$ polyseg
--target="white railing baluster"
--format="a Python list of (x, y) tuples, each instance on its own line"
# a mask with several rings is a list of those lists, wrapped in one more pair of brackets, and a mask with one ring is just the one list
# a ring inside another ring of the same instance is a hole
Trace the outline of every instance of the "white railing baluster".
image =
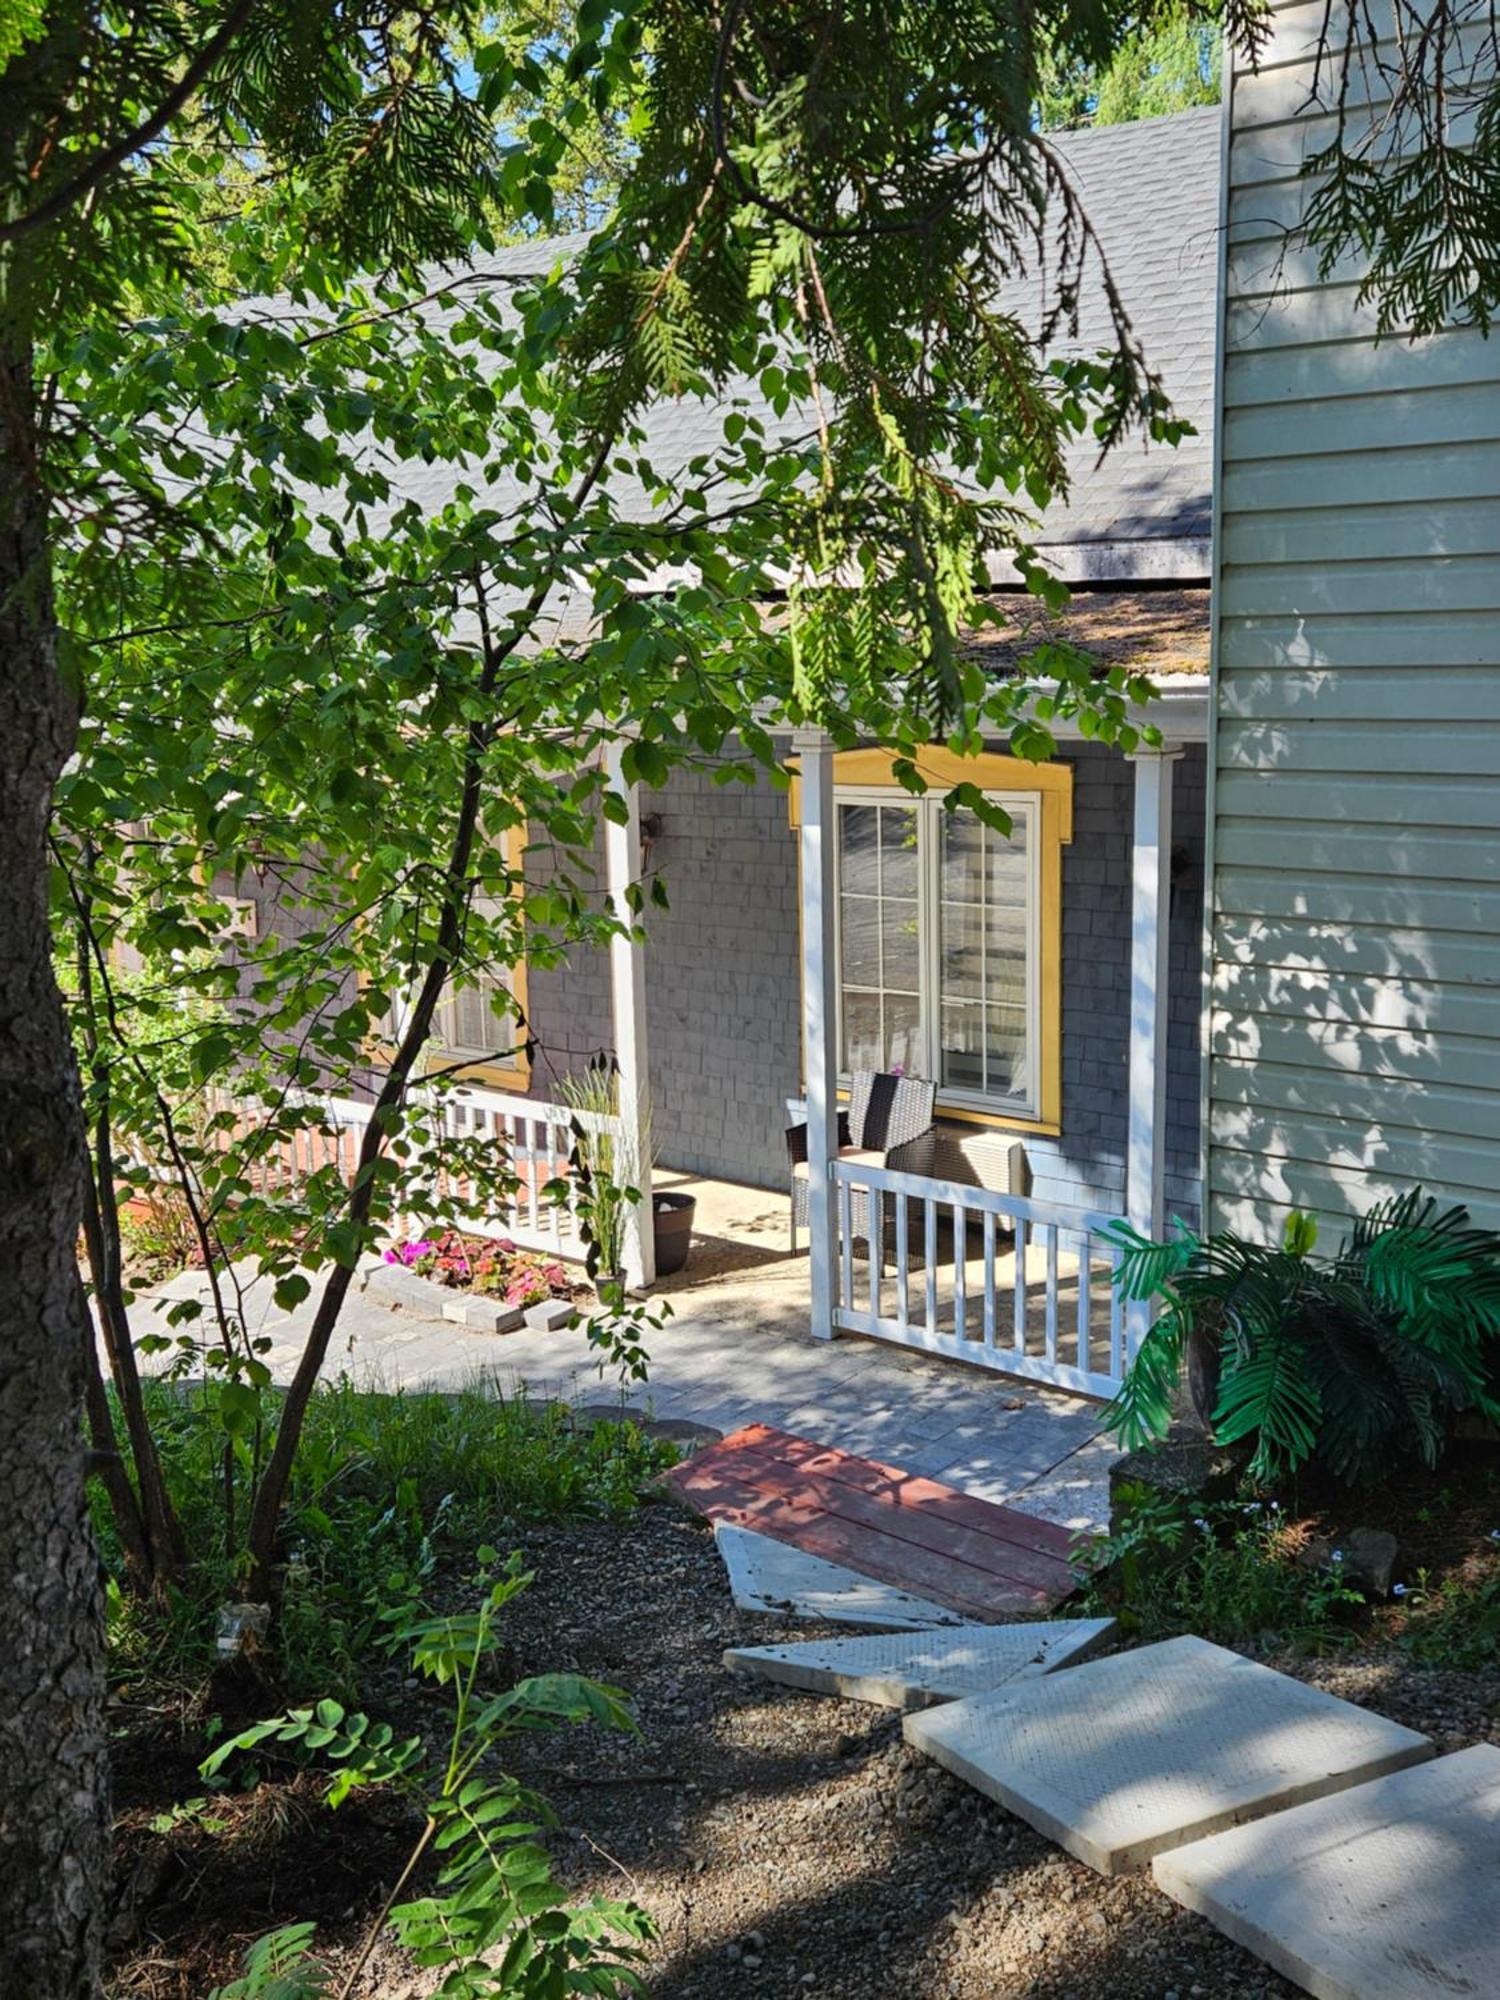
[(1119, 1259), (1117, 1252), (1110, 1257), (1111, 1284), (1110, 1289), (1110, 1374), (1122, 1376), (1124, 1372), (1125, 1322), (1125, 1310), (1123, 1297), (1115, 1280)]
[(1089, 1337), (1089, 1326), (1091, 1310), (1091, 1234), (1085, 1227), (1080, 1236), (1078, 1297), (1077, 1306), (1077, 1338), (1078, 1366), (1083, 1373), (1088, 1373)]
[(903, 1339), (909, 1330), (909, 1300), (910, 1268), (908, 1199), (903, 1193), (895, 1196), (895, 1223), (897, 1306), (897, 1326)]
[(1014, 1281), (1013, 1286), (1013, 1349), (1018, 1354), (1025, 1354), (1028, 1306), (1026, 1263), (1027, 1259), (1028, 1227), (1025, 1218), (1017, 1218), (1014, 1229), (1013, 1244)]
[(935, 1337), (938, 1331), (937, 1318), (937, 1202), (929, 1195), (924, 1198), (924, 1291), (925, 1325), (929, 1339)]
[(1045, 1355), (1050, 1362), (1056, 1360), (1059, 1304), (1059, 1257), (1060, 1229), (1055, 1223), (1046, 1229), (1047, 1248), (1045, 1314)]
[(528, 1115), (523, 1122), (525, 1134), (525, 1184), (529, 1214), (529, 1228), (534, 1235), (540, 1236), (542, 1231), (539, 1164), (537, 1141), (538, 1124), (533, 1116)]
[(846, 1182), (838, 1188), (838, 1210), (837, 1223), (839, 1236), (841, 1280), (839, 1304), (852, 1307), (854, 1300), (853, 1273), (853, 1230), (852, 1225), (853, 1199), (851, 1187)]
[(983, 1326), (983, 1342), (986, 1349), (993, 1352), (996, 1338), (995, 1286), (996, 1282), (996, 1218), (993, 1210), (986, 1208), (983, 1213), (983, 1250), (984, 1268), (982, 1314)]
[(869, 1309), (873, 1317), (880, 1317), (880, 1287), (883, 1253), (884, 1197), (876, 1191), (866, 1194), (866, 1207)]
[(960, 1342), (966, 1338), (967, 1300), (967, 1243), (966, 1210), (962, 1203), (954, 1202), (952, 1209), (952, 1222), (954, 1241), (954, 1296), (955, 1336)]

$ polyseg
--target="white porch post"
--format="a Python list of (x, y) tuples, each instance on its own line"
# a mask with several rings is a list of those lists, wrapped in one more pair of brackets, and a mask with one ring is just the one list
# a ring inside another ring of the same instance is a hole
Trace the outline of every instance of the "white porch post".
[(801, 928), (804, 1060), (807, 1113), (811, 1330), (817, 1337), (832, 1338), (836, 1247), (836, 1213), (829, 1167), (837, 1151), (838, 1120), (834, 936), (835, 880), (833, 757), (831, 742), (822, 730), (798, 729), (792, 743), (800, 762), (801, 816), (800, 841), (802, 917)]
[[(632, 1287), (648, 1286), (655, 1280), (654, 1233), (651, 1222), (651, 1170), (647, 1148), (649, 1117), (648, 1054), (643, 947), (626, 933), (616, 933), (609, 942), (609, 962), (612, 1012), (620, 1111), (627, 1149), (642, 1163), (641, 1200), (632, 1213), (625, 1248), (625, 1278)], [(606, 886), (612, 912), (623, 926), (636, 923), (625, 892), (641, 878), (641, 845), (637, 788), (625, 782), (621, 765), (625, 744), (617, 740), (607, 751), (606, 765), (609, 787), (625, 802), (625, 823), (604, 820)]]
[[(1135, 772), (1132, 872), (1131, 996), (1128, 1083), (1127, 1219), (1135, 1229), (1156, 1240), (1164, 1230), (1165, 1114), (1169, 977), (1168, 952), (1173, 765), (1182, 753), (1178, 748), (1140, 750), (1131, 757)], [(1142, 1303), (1130, 1306), (1128, 1336), (1132, 1355), (1150, 1324), (1150, 1305)]]

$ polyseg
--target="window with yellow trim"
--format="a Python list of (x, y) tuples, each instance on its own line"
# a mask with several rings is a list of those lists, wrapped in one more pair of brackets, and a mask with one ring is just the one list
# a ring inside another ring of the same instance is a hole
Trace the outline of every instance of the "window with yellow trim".
[[(526, 996), (525, 960), (506, 971), (466, 976), (461, 987), (451, 981), (433, 1019), (432, 1055), (444, 1065), (467, 1060), (475, 1066), (475, 1080), (497, 1085), (525, 1088), (530, 1075), (524, 1047)], [(500, 899), (477, 897), (474, 906), (485, 916), (493, 920), (503, 909)]]
[(947, 811), (939, 795), (914, 800), (881, 788), (839, 788), (836, 793), (839, 1045), (841, 1070), (900, 1070), (934, 1079), (947, 1105), (1022, 1118), (1041, 1117), (1041, 909), (1039, 799), (987, 792), (1012, 821), (1009, 836), (995, 831), (970, 809)]

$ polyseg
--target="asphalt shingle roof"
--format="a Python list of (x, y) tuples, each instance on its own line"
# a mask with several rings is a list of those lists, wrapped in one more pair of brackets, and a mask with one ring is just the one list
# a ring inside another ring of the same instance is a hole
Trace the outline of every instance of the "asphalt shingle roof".
[[(1216, 241), (1220, 168), (1220, 109), (1214, 106), (1131, 124), (1056, 135), (1053, 141), (1109, 260), (1114, 278), (1151, 365), (1161, 374), (1175, 409), (1197, 432), (1174, 449), (1129, 439), (1098, 463), (1096, 445), (1083, 439), (1069, 451), (1071, 492), (1047, 510), (1037, 536), (1063, 574), (1101, 584), (1152, 575), (1186, 580), (1207, 570), (1190, 544), (1205, 545), (1210, 532)], [(654, 405), (643, 418), (651, 460), (669, 470), (719, 446), (725, 406), (685, 398)], [(514, 246), (486, 258), (482, 272), (504, 282), (547, 270), (577, 254), (586, 239), (576, 235)], [(1111, 344), (1108, 313), (1096, 272), (1084, 289), (1078, 335), (1054, 341), (1056, 354), (1092, 353)], [(401, 489), (425, 505), (442, 505), (460, 476), (452, 466), (401, 467)], [(1017, 279), (1000, 302), (1036, 331), (1045, 315), (1047, 273)], [(800, 434), (810, 426), (807, 413), (793, 410), (780, 420), (764, 405), (754, 384), (744, 384), (725, 402), (757, 410), (772, 437)], [(616, 473), (610, 483), (623, 513), (644, 519), (650, 504), (639, 484)], [(498, 491), (490, 496), (501, 507), (520, 496)]]

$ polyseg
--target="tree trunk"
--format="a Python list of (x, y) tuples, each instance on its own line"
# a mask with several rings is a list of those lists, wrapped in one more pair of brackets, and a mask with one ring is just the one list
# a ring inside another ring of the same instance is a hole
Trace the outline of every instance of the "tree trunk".
[(90, 1328), (76, 1267), (84, 1166), (78, 1081), (50, 957), (47, 834), (52, 788), (73, 746), (74, 703), (59, 674), (47, 544), (47, 506), (39, 471), (30, 349), (0, 297), (0, 848), (5, 870), (0, 895), (0, 1621), (6, 1663), (0, 1677), (0, 1990), (7, 2000), (93, 2000), (99, 1989), (99, 1917), (107, 1855), (107, 1760), (103, 1710), (102, 1593), (86, 1505), (83, 1406)]

